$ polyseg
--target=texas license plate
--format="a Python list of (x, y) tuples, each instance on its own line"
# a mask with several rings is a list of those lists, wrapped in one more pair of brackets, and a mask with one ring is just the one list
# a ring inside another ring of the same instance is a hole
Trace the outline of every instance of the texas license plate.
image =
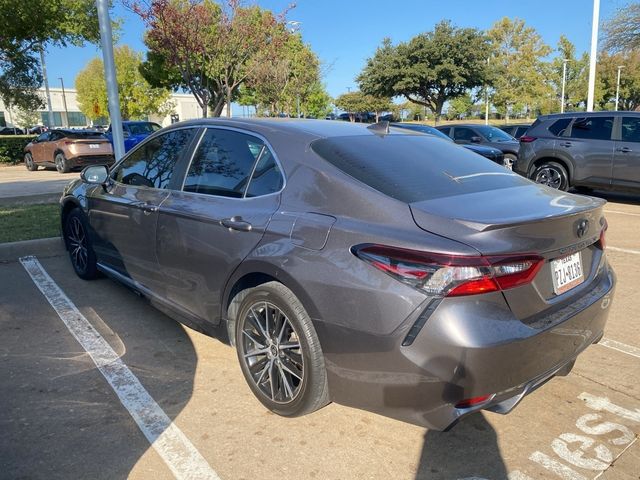
[(569, 290), (582, 283), (584, 280), (583, 270), (581, 258), (581, 253), (578, 252), (568, 256), (551, 261), (552, 278), (554, 288), (554, 292), (559, 295)]
[(92, 149), (96, 149), (100, 148), (100, 145), (98, 144), (89, 144), (89, 148)]

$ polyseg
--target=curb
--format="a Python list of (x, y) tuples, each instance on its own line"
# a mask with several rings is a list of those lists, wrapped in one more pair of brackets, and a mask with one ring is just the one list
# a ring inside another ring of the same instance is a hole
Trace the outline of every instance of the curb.
[(9, 207), (31, 205), (41, 204), (58, 203), (62, 194), (60, 193), (45, 193), (41, 194), (6, 197), (0, 197), (0, 206), (5, 207)]
[(61, 237), (52, 237), (48, 238), (22, 241), (5, 243), (0, 244), (0, 262), (5, 263), (17, 261), (21, 257), (29, 255), (36, 255), (42, 257), (59, 256), (65, 254), (65, 248)]

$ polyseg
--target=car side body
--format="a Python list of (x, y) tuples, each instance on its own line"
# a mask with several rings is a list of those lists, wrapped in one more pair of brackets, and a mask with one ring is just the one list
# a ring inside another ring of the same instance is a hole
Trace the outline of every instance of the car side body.
[(100, 164), (111, 165), (114, 161), (113, 151), (110, 143), (103, 134), (90, 130), (76, 130), (55, 129), (45, 131), (25, 146), (25, 165), (30, 170), (37, 170), (39, 166), (48, 167), (54, 167), (61, 173), (66, 173), (73, 169), (84, 167), (88, 165)]
[[(81, 251), (71, 219), (86, 227), (89, 240), (84, 252), (99, 271), (133, 288), (170, 316), (206, 332), (228, 331), (247, 377), (246, 357), (264, 355), (274, 362), (270, 347), (257, 351), (241, 351), (244, 333), (257, 345), (256, 333), (238, 329), (252, 310), (247, 303), (251, 295), (263, 295), (265, 306), (279, 287), (298, 303), (287, 313), (306, 312), (317, 357), (303, 357), (313, 373), (326, 372), (326, 384), (311, 408), (266, 399), (248, 379), (259, 400), (279, 414), (298, 415), (333, 401), (439, 430), (449, 429), (462, 418), (483, 409), (506, 414), (528, 393), (556, 375), (569, 372), (577, 355), (602, 336), (616, 280), (604, 253), (604, 200), (560, 193), (527, 180), (491, 162), (478, 161), (477, 155), (431, 136), (392, 129), (388, 132), (349, 123), (303, 120), (260, 120), (208, 119), (175, 124), (148, 137), (93, 185), (90, 176), (67, 185), (61, 200), (61, 221), (74, 268), (82, 275), (73, 257)], [(425, 264), (424, 254), (439, 260), (447, 270), (472, 259), (484, 268), (496, 269), (512, 258), (511, 268), (526, 268), (527, 277), (507, 289), (479, 290), (470, 296), (430, 293), (411, 280), (414, 270)], [(564, 293), (553, 293), (551, 263), (574, 253), (582, 257), (583, 282)], [(306, 378), (296, 388), (315, 382), (319, 377)], [(262, 158), (268, 158), (269, 168), (261, 167)], [(384, 254), (397, 259), (386, 263)]]
[(514, 168), (517, 172), (540, 183), (563, 190), (573, 187), (577, 188), (613, 190), (636, 192), (640, 191), (640, 112), (575, 112), (540, 116), (520, 141), (519, 158)]
[[(156, 131), (160, 130), (162, 127), (155, 122), (143, 121), (124, 121), (122, 122), (125, 152), (127, 152), (143, 140)], [(112, 126), (110, 125), (105, 133), (106, 136), (113, 145), (113, 141)]]

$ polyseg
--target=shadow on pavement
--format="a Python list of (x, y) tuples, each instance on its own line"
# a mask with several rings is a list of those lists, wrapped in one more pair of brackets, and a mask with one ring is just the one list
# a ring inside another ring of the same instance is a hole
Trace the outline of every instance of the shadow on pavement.
[[(20, 263), (0, 264), (0, 419), (0, 461), (2, 478), (57, 479), (83, 478), (100, 479), (126, 479), (151, 446), (93, 362), (35, 286)], [(124, 362), (170, 419), (174, 420), (191, 398), (197, 359), (191, 340), (181, 325), (154, 309), (127, 289), (107, 279), (86, 282), (76, 278), (65, 256), (41, 261), (42, 265)], [(145, 460), (145, 471), (169, 471), (156, 454)]]
[(507, 473), (497, 441), (497, 435), (482, 413), (478, 413), (464, 419), (449, 432), (426, 431), (422, 452), (415, 480), (450, 480), (475, 478), (480, 479), (507, 479)]

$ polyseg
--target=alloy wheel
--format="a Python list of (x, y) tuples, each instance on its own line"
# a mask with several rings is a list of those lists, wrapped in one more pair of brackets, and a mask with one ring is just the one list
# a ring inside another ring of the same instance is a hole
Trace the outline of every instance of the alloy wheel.
[(85, 231), (80, 219), (74, 216), (70, 220), (67, 233), (67, 240), (71, 258), (77, 270), (83, 272), (87, 269), (88, 254), (87, 247), (87, 240)]
[(63, 173), (64, 169), (63, 161), (61, 157), (59, 156), (57, 156), (55, 160), (55, 164), (56, 168), (59, 173)]
[(556, 169), (552, 167), (544, 167), (537, 171), (535, 178), (535, 182), (541, 184), (557, 189), (561, 188), (562, 182), (562, 176), (560, 172)]
[(253, 382), (266, 397), (276, 403), (287, 404), (296, 399), (302, 387), (305, 373), (303, 356), (299, 337), (291, 322), (280, 308), (269, 302), (261, 301), (250, 306), (242, 324), (242, 339), (239, 346), (241, 350), (241, 358), (245, 363)]

